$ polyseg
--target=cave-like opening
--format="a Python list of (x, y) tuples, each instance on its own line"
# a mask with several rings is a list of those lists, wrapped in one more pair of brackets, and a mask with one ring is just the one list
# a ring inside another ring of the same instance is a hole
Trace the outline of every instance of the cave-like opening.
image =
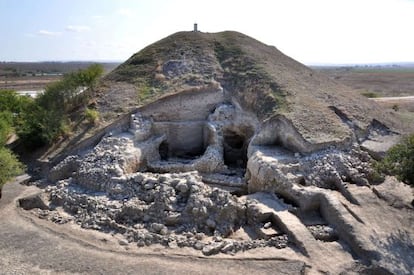
[(188, 160), (195, 159), (199, 157), (204, 154), (205, 148), (202, 146), (196, 146), (185, 148), (175, 148), (170, 145), (167, 141), (163, 141), (159, 146), (159, 149), (158, 149), (160, 157), (161, 160), (165, 161), (173, 159), (177, 159)]
[(248, 141), (245, 135), (236, 132), (231, 130), (225, 130), (223, 134), (224, 142), (223, 141), (224, 157), (224, 162), (228, 167), (233, 168), (241, 168), (245, 169), (247, 165), (247, 153)]
[(160, 144), (159, 148), (159, 152), (161, 160), (168, 160), (169, 156), (169, 146), (167, 142), (165, 141), (164, 141)]

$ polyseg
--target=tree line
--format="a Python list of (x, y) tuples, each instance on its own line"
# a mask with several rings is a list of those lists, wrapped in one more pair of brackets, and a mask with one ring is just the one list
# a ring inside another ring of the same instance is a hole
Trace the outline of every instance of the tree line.
[(7, 90), (0, 91), (0, 188), (7, 180), (23, 171), (23, 165), (19, 163), (17, 158), (6, 146), (8, 140), (11, 136), (16, 135), (27, 150), (33, 150), (40, 147), (51, 144), (68, 131), (70, 131), (71, 126), (71, 115), (74, 110), (83, 108), (86, 120), (92, 116), (95, 121), (97, 118), (97, 112), (86, 108), (89, 99), (93, 93), (97, 82), (104, 72), (102, 65), (94, 64), (83, 70), (80, 70), (66, 74), (61, 80), (47, 86), (44, 92), (34, 99), (30, 97), (18, 95), (15, 91)]

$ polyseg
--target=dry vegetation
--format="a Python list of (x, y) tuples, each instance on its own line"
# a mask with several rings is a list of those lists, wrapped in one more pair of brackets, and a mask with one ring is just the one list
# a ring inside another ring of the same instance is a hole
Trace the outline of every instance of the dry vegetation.
[(320, 70), (327, 74), (330, 77), (335, 80), (353, 88), (363, 93), (370, 92), (375, 94), (379, 97), (386, 97), (390, 96), (394, 97), (401, 96), (414, 96), (414, 68), (410, 67), (340, 67), (318, 67), (314, 69)]
[[(94, 63), (91, 62), (0, 62), (0, 90), (6, 89), (13, 90), (42, 90), (49, 84), (61, 79), (63, 74), (64, 74), (81, 69), (84, 69)], [(108, 62), (106, 63), (100, 63), (104, 68), (105, 72), (107, 73), (114, 69), (119, 63), (112, 63)]]
[(383, 99), (383, 97), (401, 97), (414, 96), (414, 67), (380, 67), (317, 67), (314, 69), (321, 71), (336, 81), (346, 85), (356, 90), (362, 94), (375, 100), (385, 110), (391, 110), (400, 117), (404, 128), (409, 132), (414, 132), (414, 98), (397, 98)]

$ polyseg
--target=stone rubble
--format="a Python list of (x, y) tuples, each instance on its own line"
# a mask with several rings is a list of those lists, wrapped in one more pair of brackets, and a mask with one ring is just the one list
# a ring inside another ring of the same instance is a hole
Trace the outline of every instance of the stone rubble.
[[(219, 252), (230, 253), (265, 246), (271, 246), (279, 248), (286, 247), (288, 240), (286, 235), (278, 236), (268, 240), (239, 241), (231, 240), (231, 234), (239, 229), (242, 225), (246, 224), (246, 206), (233, 195), (226, 191), (216, 188), (212, 188), (201, 182), (201, 178), (197, 172), (191, 172), (175, 174), (163, 174), (143, 173), (137, 172), (113, 181), (112, 184), (99, 185), (99, 190), (87, 189), (74, 178), (58, 181), (56, 185), (48, 187), (46, 191), (50, 194), (50, 210), (37, 211), (38, 216), (45, 218), (57, 223), (64, 223), (71, 220), (60, 217), (56, 210), (61, 208), (72, 216), (74, 221), (84, 228), (121, 233), (128, 242), (134, 242), (139, 246), (157, 243), (170, 247), (175, 244), (179, 247), (187, 246), (200, 250), (206, 255), (211, 255)], [(216, 240), (206, 242), (202, 240), (207, 236), (217, 236)]]
[(308, 226), (308, 228), (311, 233), (315, 238), (315, 239), (328, 242), (335, 241), (339, 238), (335, 229), (327, 225), (310, 225), (312, 226)]
[[(105, 137), (93, 150), (83, 156), (69, 156), (51, 170), (50, 179), (62, 178), (54, 185), (50, 185), (46, 190), (50, 195), (50, 210), (38, 210), (37, 215), (57, 223), (65, 223), (72, 220), (84, 228), (121, 233), (128, 243), (133, 242), (140, 246), (158, 243), (170, 247), (192, 247), (207, 255), (219, 253), (233, 253), (243, 250), (266, 246), (281, 248), (286, 247), (289, 241), (286, 234), (273, 236), (247, 241), (238, 241), (230, 239), (233, 233), (248, 223), (247, 219), (248, 205), (237, 197), (220, 188), (213, 188), (203, 182), (202, 176), (197, 171), (176, 173), (129, 172), (134, 164), (136, 167), (140, 160), (131, 156), (140, 153), (130, 136), (124, 134)], [(275, 173), (279, 170), (281, 175), (305, 174), (305, 184), (331, 189), (335, 180), (342, 183), (346, 180), (360, 184), (367, 184), (363, 179), (367, 177), (369, 156), (355, 149), (349, 154), (338, 151), (301, 157), (295, 156), (296, 161), (285, 164), (272, 161), (261, 165), (270, 165)], [(309, 226), (314, 238), (325, 241), (333, 241), (338, 238), (335, 232), (330, 226)], [(73, 218), (63, 217), (55, 210), (61, 208)], [(205, 241), (208, 236), (221, 237), (214, 241)], [(212, 178), (219, 182), (220, 174), (212, 174)], [(221, 175), (224, 182), (232, 177)], [(262, 228), (269, 230), (270, 224), (264, 224)]]
[[(247, 167), (230, 169), (224, 162), (224, 132), (230, 129), (232, 133), (250, 131), (253, 123), (251, 119), (231, 105), (225, 104), (216, 108), (206, 121), (207, 143), (205, 153), (193, 159), (161, 159), (159, 149), (162, 142), (166, 140), (166, 135), (154, 135), (152, 120), (139, 114), (131, 115), (130, 131), (104, 137), (94, 148), (77, 156), (69, 156), (52, 168), (48, 176), (49, 184), (45, 191), (49, 195), (47, 208), (32, 209), (38, 217), (57, 223), (75, 222), (84, 228), (122, 235), (119, 244), (124, 246), (134, 243), (139, 247), (158, 243), (170, 248), (181, 247), (192, 247), (207, 256), (219, 253), (233, 254), (237, 252), (265, 246), (283, 248), (294, 243), (286, 229), (257, 215), (254, 205), (230, 192), (245, 194), (265, 191), (276, 195), (284, 209), (294, 213), (297, 207), (304, 211), (318, 208), (322, 197), (329, 202), (332, 197), (323, 190), (337, 190), (352, 203), (358, 203), (347, 189), (348, 184), (369, 185), (372, 178), (371, 157), (356, 145), (348, 150), (342, 150), (334, 147), (307, 154), (298, 153), (279, 146), (249, 145)], [(339, 237), (333, 225), (317, 225), (306, 226), (314, 238), (326, 242), (336, 241)], [(246, 227), (254, 230), (257, 236), (241, 240), (232, 237), (235, 232)], [(295, 240), (299, 246), (303, 245), (300, 240)]]

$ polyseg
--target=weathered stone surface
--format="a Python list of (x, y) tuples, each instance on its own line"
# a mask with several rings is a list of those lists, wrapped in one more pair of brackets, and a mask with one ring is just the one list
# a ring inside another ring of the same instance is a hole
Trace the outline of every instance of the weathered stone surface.
[(223, 242), (216, 242), (218, 243), (213, 243), (206, 246), (202, 249), (202, 253), (207, 256), (213, 255), (219, 253), (221, 249), (223, 249), (224, 248), (226, 244)]
[(20, 207), (26, 210), (37, 209), (44, 210), (48, 210), (49, 208), (42, 198), (42, 194), (38, 194), (20, 199), (19, 200), (18, 202)]

